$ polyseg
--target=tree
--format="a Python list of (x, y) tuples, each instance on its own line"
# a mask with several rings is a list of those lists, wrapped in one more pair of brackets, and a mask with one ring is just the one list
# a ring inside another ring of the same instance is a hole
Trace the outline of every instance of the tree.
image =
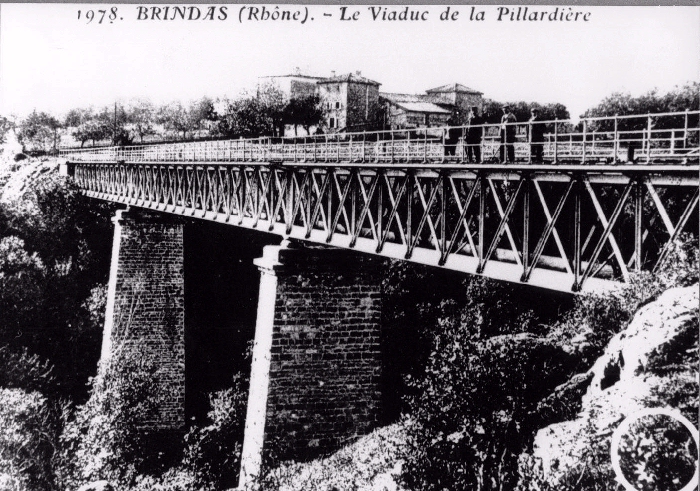
[(123, 145), (131, 143), (132, 138), (126, 127), (130, 121), (129, 116), (124, 106), (116, 103), (114, 106), (105, 106), (97, 116), (98, 126), (102, 126), (102, 131), (105, 137), (111, 138), (113, 145)]
[(294, 126), (295, 137), (296, 136), (298, 126), (302, 126), (309, 135), (310, 127), (319, 124), (322, 120), (325, 113), (318, 95), (311, 95), (301, 98), (291, 98), (284, 108), (284, 114), (283, 119), (285, 124), (289, 124)]
[(81, 147), (83, 147), (86, 141), (92, 141), (93, 147), (99, 141), (109, 137), (109, 130), (106, 126), (96, 119), (90, 119), (83, 123), (72, 132), (72, 136), (81, 142)]
[(20, 130), (18, 136), (19, 141), (26, 146), (30, 146), (33, 150), (45, 151), (56, 150), (60, 139), (59, 130), (63, 125), (56, 118), (44, 112), (37, 112), (35, 109), (31, 114), (24, 119), (20, 125)]
[(182, 139), (187, 139), (188, 135), (209, 125), (217, 119), (214, 107), (213, 102), (210, 98), (204, 97), (202, 99), (191, 102), (188, 107), (183, 106), (179, 101), (168, 104), (160, 108), (157, 113), (156, 121), (164, 126), (166, 130), (175, 132), (177, 134), (182, 134)]
[(156, 111), (154, 106), (149, 99), (133, 99), (130, 104), (128, 111), (131, 130), (137, 135), (143, 144), (144, 137), (156, 134), (156, 131), (154, 125), (156, 118)]
[(243, 94), (239, 99), (225, 101), (226, 109), (218, 118), (218, 133), (223, 136), (231, 138), (252, 138), (262, 136), (282, 135), (284, 131), (285, 111), (287, 104), (284, 94), (275, 86), (269, 85), (260, 87), (256, 95)]
[(15, 127), (15, 123), (13, 119), (0, 115), (0, 144), (6, 143), (6, 137), (7, 133)]
[(76, 128), (80, 126), (95, 117), (93, 108), (77, 108), (75, 109), (71, 109), (66, 115), (64, 119), (64, 127), (69, 128)]
[[(518, 122), (525, 122), (529, 120), (531, 116), (531, 109), (535, 108), (540, 110), (540, 115), (543, 120), (566, 120), (570, 119), (570, 115), (565, 105), (558, 103), (550, 103), (542, 104), (535, 102), (516, 101), (507, 103), (513, 108), (513, 112)], [(488, 99), (484, 99), (483, 115), (487, 123), (492, 124), (496, 124), (500, 123), (503, 113), (502, 108), (506, 103), (504, 103)]]
[(101, 140), (107, 137), (107, 129), (96, 120), (96, 116), (93, 108), (77, 108), (69, 111), (64, 119), (64, 128), (73, 128), (71, 135), (81, 143), (82, 148), (87, 141), (92, 141), (94, 146), (97, 140)]
[[(587, 110), (582, 116), (583, 118), (622, 116), (636, 114), (642, 115), (666, 112), (679, 112), (687, 110), (697, 110), (700, 106), (700, 82), (689, 82), (661, 96), (656, 88), (638, 97), (632, 97), (630, 93), (615, 92), (605, 98), (596, 106)], [(617, 130), (622, 131), (646, 130), (648, 122), (646, 118), (626, 118), (618, 120)], [(682, 128), (685, 123), (683, 115), (653, 119), (654, 129)], [(599, 131), (613, 131), (615, 122), (610, 119), (593, 123), (593, 128)], [(697, 115), (688, 115), (688, 126), (692, 128), (697, 127), (698, 119)], [(641, 133), (631, 133), (625, 138), (642, 138)]]
[(287, 103), (287, 99), (284, 93), (276, 86), (271, 84), (259, 86), (257, 93), (257, 97), (264, 122), (272, 131), (263, 136), (283, 136), (284, 132), (284, 109)]

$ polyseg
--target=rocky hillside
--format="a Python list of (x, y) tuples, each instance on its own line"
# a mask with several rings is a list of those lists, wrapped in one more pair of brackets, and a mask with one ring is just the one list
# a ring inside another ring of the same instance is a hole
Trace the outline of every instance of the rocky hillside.
[[(614, 336), (589, 372), (575, 376), (569, 386), (578, 387), (581, 411), (574, 419), (542, 428), (536, 436), (532, 454), (521, 455), (524, 466), (520, 489), (587, 489), (586, 484), (594, 484), (590, 489), (605, 489), (609, 485), (614, 487), (609, 455), (610, 437), (623, 418), (643, 408), (669, 406), (680, 410), (686, 415), (697, 414), (698, 376), (698, 284), (690, 287), (669, 289), (654, 301), (639, 309), (628, 327)], [(406, 448), (403, 423), (380, 429), (329, 457), (304, 464), (283, 465), (274, 471), (271, 479), (280, 489), (289, 491), (311, 489), (327, 491), (345, 490), (386, 491), (402, 490), (401, 481), (402, 454)]]
[(548, 426), (539, 431), (535, 439), (533, 455), (542, 465), (542, 471), (547, 481), (555, 487), (562, 486), (574, 474), (580, 475), (586, 465), (596, 464), (599, 472), (610, 477), (612, 469), (608, 458), (612, 433), (622, 420), (644, 408), (667, 407), (678, 409), (697, 424), (698, 392), (698, 284), (689, 287), (669, 289), (656, 300), (639, 309), (629, 326), (610, 341), (604, 353), (589, 372), (590, 384), (581, 401), (581, 412), (574, 420)]

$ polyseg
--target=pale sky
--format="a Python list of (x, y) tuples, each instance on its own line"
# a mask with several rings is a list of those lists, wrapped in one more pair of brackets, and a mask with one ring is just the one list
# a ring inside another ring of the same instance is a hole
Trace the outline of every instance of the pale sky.
[[(427, 21), (373, 21), (368, 5), (349, 6), (348, 12), (359, 11), (358, 21), (341, 21), (339, 6), (279, 5), (281, 10), (309, 10), (307, 22), (239, 21), (240, 4), (226, 5), (227, 20), (138, 20), (138, 5), (117, 4), (117, 20), (109, 24), (109, 8), (113, 5), (45, 4), (3, 4), (0, 8), (0, 114), (24, 115), (35, 109), (61, 115), (72, 107), (102, 106), (136, 97), (147, 97), (158, 103), (179, 99), (183, 102), (204, 96), (235, 97), (244, 89), (253, 87), (258, 76), (289, 74), (298, 66), (309, 75), (329, 76), (333, 69), (339, 74), (358, 71), (381, 84), (380, 91), (418, 93), (437, 86), (458, 82), (483, 92), (485, 97), (500, 101), (513, 100), (565, 103), (574, 118), (616, 90), (638, 95), (657, 87), (662, 93), (692, 80), (700, 80), (700, 7), (600, 7), (584, 6), (558, 7), (561, 12), (590, 12), (589, 22), (498, 21), (498, 6), (476, 6), (485, 12), (485, 21), (469, 21), (469, 6), (450, 6), (460, 12), (456, 21), (439, 21), (443, 6), (410, 6), (411, 11), (428, 11)], [(108, 9), (103, 23), (85, 21), (86, 10)], [(553, 13), (555, 6), (530, 6), (529, 11)], [(189, 4), (199, 7), (204, 17), (207, 5)], [(388, 9), (401, 11), (404, 7), (392, 6)]]

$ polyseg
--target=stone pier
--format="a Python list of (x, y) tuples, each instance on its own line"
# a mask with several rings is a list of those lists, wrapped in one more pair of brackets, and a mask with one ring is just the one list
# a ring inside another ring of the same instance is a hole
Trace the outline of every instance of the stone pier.
[(305, 247), (299, 243), (285, 241), (281, 246), (268, 246), (256, 263), (261, 272), (261, 279), (248, 408), (243, 449), (240, 488), (248, 487), (259, 473), (264, 459), (305, 458), (332, 451), (373, 429), (379, 417), (381, 285), (380, 262), (369, 256), (343, 250), (323, 247)]
[(103, 364), (118, 353), (126, 351), (155, 368), (153, 375), (158, 410), (149, 420), (140, 422), (143, 427), (156, 432), (183, 431), (185, 423), (185, 353), (183, 225), (175, 217), (135, 210), (119, 210), (113, 220), (115, 228), (101, 359)]

